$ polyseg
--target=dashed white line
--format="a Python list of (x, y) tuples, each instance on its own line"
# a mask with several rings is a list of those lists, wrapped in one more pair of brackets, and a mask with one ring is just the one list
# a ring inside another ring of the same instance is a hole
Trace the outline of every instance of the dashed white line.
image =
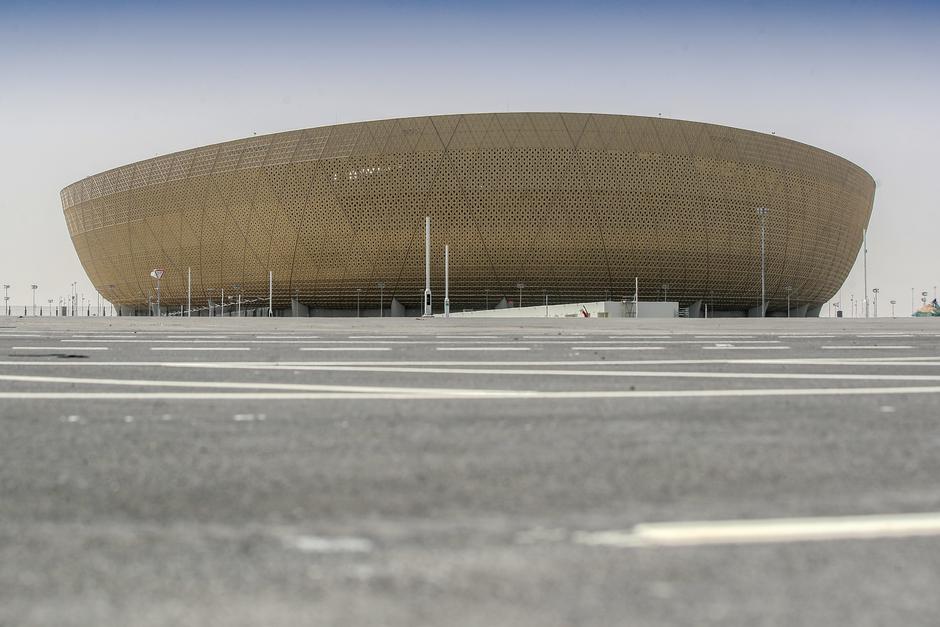
[(635, 345), (633, 346), (575, 346), (571, 347), (571, 351), (638, 351), (659, 350), (663, 350), (663, 346), (649, 346)]
[(755, 346), (751, 345), (745, 346), (719, 345), (714, 346), (702, 346), (702, 350), (790, 350), (789, 346), (774, 345), (770, 346)]
[(208, 346), (186, 347), (175, 346), (173, 347), (150, 347), (150, 351), (197, 351), (201, 352), (208, 351), (250, 351), (251, 347), (226, 347)]
[(503, 347), (499, 346), (472, 346), (466, 347), (454, 346), (452, 347), (436, 347), (436, 351), (529, 351), (530, 347), (523, 347), (507, 346)]
[(14, 346), (10, 348), (13, 350), (48, 350), (61, 351), (66, 349), (76, 351), (103, 351), (108, 350), (108, 347), (92, 346), (88, 347), (74, 346), (60, 346)]
[(830, 345), (825, 345), (820, 348), (827, 350), (896, 350), (911, 349), (914, 347), (907, 345), (846, 345), (842, 346)]
[(310, 351), (333, 352), (365, 351), (369, 352), (382, 351), (389, 351), (392, 349), (388, 347), (300, 347), (299, 351)]
[(918, 537), (940, 535), (940, 513), (877, 515), (828, 517), (651, 523), (639, 524), (629, 530), (615, 530), (573, 533), (572, 539), (576, 543), (589, 546), (620, 548), (693, 546), (710, 545), (776, 543)]

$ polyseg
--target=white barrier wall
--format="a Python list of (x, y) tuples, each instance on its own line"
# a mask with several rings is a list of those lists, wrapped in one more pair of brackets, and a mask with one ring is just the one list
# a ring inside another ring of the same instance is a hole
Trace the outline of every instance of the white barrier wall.
[[(451, 317), (525, 318), (542, 317), (584, 317), (585, 310), (590, 317), (601, 317), (616, 318), (633, 317), (633, 303), (617, 301), (600, 301), (596, 302), (519, 307), (473, 311), (469, 312), (451, 312)], [(638, 318), (673, 318), (678, 316), (678, 302), (638, 302)]]

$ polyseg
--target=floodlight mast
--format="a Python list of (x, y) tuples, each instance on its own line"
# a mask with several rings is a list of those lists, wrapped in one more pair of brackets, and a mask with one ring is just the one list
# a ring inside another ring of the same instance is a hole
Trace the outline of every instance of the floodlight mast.
[(449, 291), (449, 245), (445, 245), (445, 284), (444, 307), (444, 316), (449, 317), (450, 310)]
[(761, 317), (766, 317), (765, 279), (765, 222), (768, 209), (765, 207), (761, 207), (757, 209), (760, 219), (760, 243), (761, 265)]
[(424, 295), (424, 309), (423, 316), (432, 316), (432, 301), (430, 281), (430, 217), (426, 215), (425, 228), (425, 273), (426, 281)]
[(869, 301), (867, 283), (867, 255), (868, 251), (867, 246), (867, 229), (863, 229), (863, 280), (864, 284), (863, 287), (865, 296), (864, 301), (865, 318), (869, 318)]

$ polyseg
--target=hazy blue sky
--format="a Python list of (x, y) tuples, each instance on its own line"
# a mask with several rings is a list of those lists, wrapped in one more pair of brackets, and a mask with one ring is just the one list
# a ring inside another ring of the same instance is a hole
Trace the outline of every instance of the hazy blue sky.
[[(608, 112), (681, 118), (770, 132), (830, 150), (866, 168), (879, 184), (869, 234), (869, 287), (881, 287), (881, 314), (891, 312), (887, 300), (897, 298), (899, 313), (909, 314), (911, 288), (932, 292), (940, 280), (940, 195), (940, 2), (549, 2), (266, 2), (0, 2), (0, 283), (10, 283), (13, 302), (28, 303), (30, 283), (39, 283), (38, 301), (67, 294), (70, 282), (79, 280), (86, 295), (94, 295), (69, 241), (58, 194), (62, 187), (89, 174), (167, 152), (245, 136), (332, 123), (412, 115), (511, 110)], [(860, 262), (845, 284), (843, 301), (862, 295)]]

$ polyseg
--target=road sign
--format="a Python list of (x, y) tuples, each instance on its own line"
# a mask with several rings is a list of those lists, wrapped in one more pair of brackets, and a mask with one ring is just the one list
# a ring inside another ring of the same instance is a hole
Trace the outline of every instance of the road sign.
[(160, 280), (164, 274), (165, 270), (161, 268), (156, 268), (151, 271), (150, 276), (155, 279)]

